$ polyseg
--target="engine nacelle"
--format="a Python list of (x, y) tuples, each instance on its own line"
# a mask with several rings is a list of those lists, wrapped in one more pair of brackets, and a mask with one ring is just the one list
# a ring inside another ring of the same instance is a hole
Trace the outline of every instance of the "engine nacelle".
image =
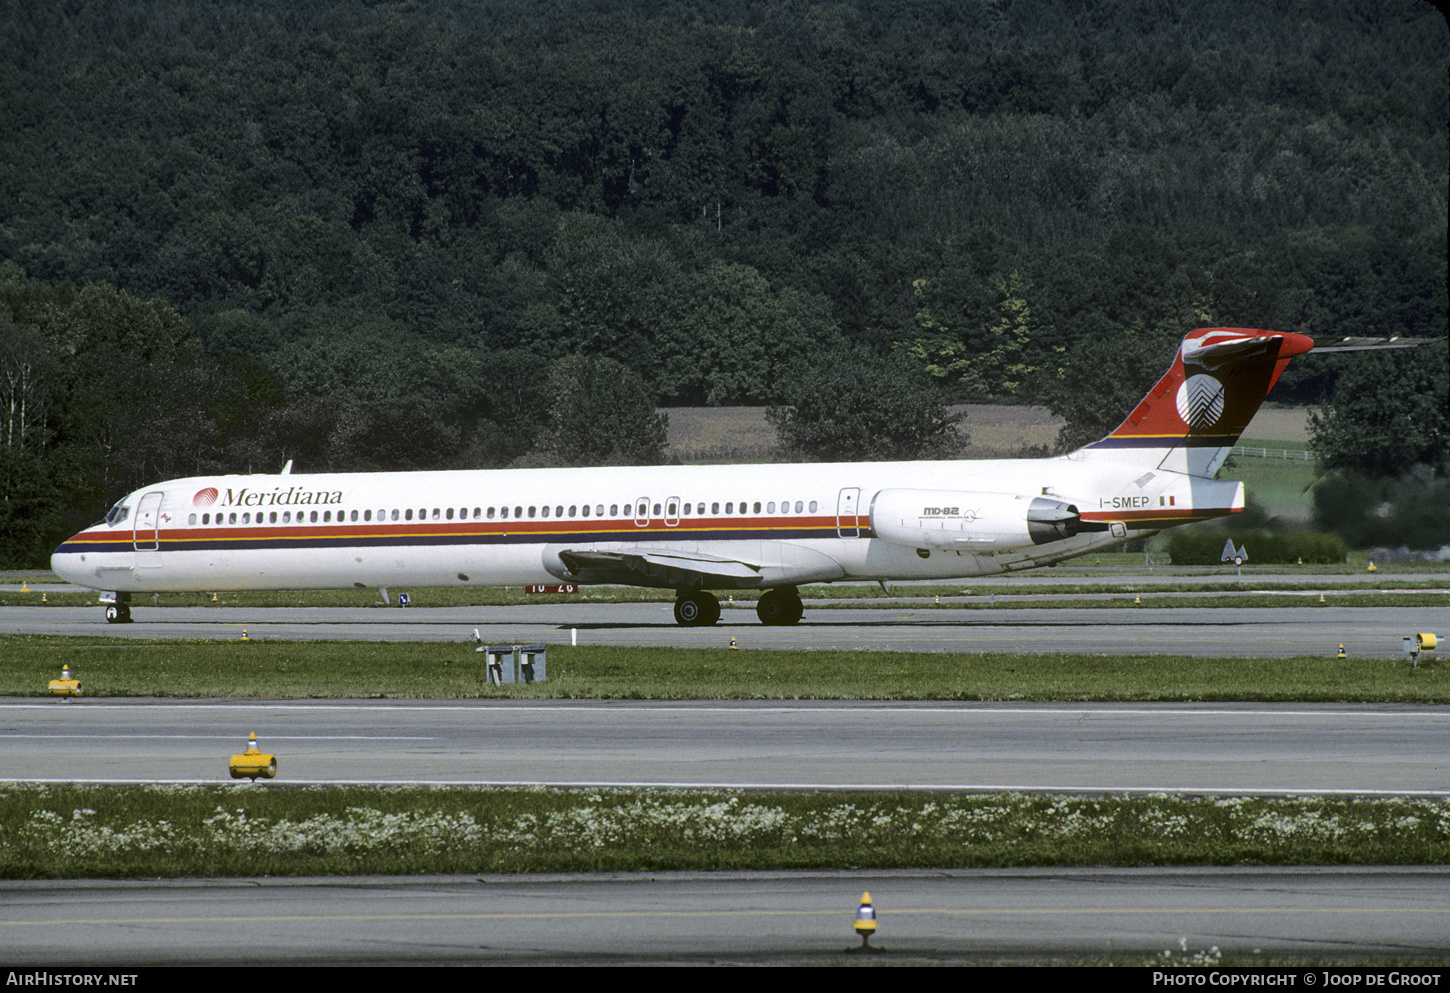
[(882, 540), (918, 548), (934, 548), (995, 550), (1034, 546), (1067, 538), (1097, 527), (1081, 520), (1077, 507), (1055, 498), (1002, 493), (913, 489), (891, 489), (879, 491), (871, 502), (869, 517), (873, 533)]

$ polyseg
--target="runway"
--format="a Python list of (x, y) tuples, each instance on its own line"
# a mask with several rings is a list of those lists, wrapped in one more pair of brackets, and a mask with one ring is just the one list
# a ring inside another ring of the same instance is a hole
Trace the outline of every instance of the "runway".
[(255, 731), (264, 750), (278, 755), (280, 784), (391, 783), (771, 789), (1250, 793), (1450, 796), (1450, 709), (1432, 706), (1235, 704), (1189, 705), (821, 702), (443, 701), (232, 702), (131, 700), (27, 701), (0, 701), (0, 780), (37, 782), (227, 782), (227, 758)]
[[(1269, 957), (1406, 963), (1431, 955), (1443, 961), (1450, 927), (1450, 870), (1444, 867), (1335, 868), (1041, 869), (600, 875), (140, 881), (0, 882), (0, 958), (11, 965), (276, 964), (682, 964), (711, 965), (960, 964), (1092, 960), (1111, 955), (1118, 964), (1162, 965), (1164, 951), (1180, 962), (1194, 956), (1241, 965)], [(878, 914), (877, 955), (861, 955), (851, 920), (862, 891), (869, 891)]]
[(735, 637), (741, 648), (843, 649), (893, 651), (1005, 651), (1188, 655), (1198, 657), (1291, 657), (1335, 654), (1340, 643), (1355, 658), (1400, 658), (1402, 637), (1436, 629), (1445, 638), (1444, 608), (1374, 607), (1197, 608), (1184, 605), (1123, 607), (1119, 609), (974, 607), (913, 601), (857, 608), (808, 602), (804, 621), (792, 627), (764, 627), (755, 617), (753, 603), (726, 607), (718, 626), (704, 628), (676, 627), (669, 603), (607, 604), (582, 602), (545, 605), (490, 607), (328, 608), (134, 607), (135, 624), (106, 625), (99, 607), (0, 607), (0, 633), (145, 638), (238, 638), (292, 640), (468, 641), (476, 630), (489, 643), (521, 643), (720, 647)]
[[(1450, 869), (1315, 867), (677, 874), (606, 876), (0, 883), (0, 957), (15, 964), (626, 964), (835, 964), (861, 961), (849, 920), (862, 890), (870, 890), (880, 912), (880, 962), (958, 963), (1073, 960), (1111, 955), (1134, 964), (1218, 947), (1242, 965), (1260, 955), (1412, 961), (1450, 947)], [(1377, 705), (1112, 705), (479, 701), (0, 701), (0, 780), (226, 782), (226, 760), (253, 730), (280, 762), (278, 785), (351, 782), (817, 789), (1267, 794), (1450, 795), (1450, 708)], [(98, 608), (0, 607), (0, 632), (130, 637), (291, 639), (420, 640), (526, 642), (632, 645), (720, 645), (733, 634), (743, 647), (1140, 652), (1220, 657), (1331, 654), (1341, 641), (1352, 657), (1399, 659), (1403, 635), (1436, 628), (1438, 611), (1408, 608), (1138, 609), (980, 609), (915, 601), (851, 610), (811, 605), (797, 628), (762, 628), (750, 608), (729, 608), (715, 629), (678, 629), (666, 604), (437, 608), (273, 609), (136, 607), (134, 625), (105, 625)]]

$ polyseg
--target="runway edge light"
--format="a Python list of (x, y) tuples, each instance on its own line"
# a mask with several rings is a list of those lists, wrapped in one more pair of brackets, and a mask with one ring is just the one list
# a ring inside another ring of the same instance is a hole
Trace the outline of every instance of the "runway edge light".
[(234, 779), (249, 778), (254, 782), (259, 776), (265, 778), (275, 778), (277, 771), (276, 755), (261, 753), (257, 743), (256, 735), (253, 731), (249, 737), (247, 748), (244, 753), (232, 755), (229, 764), (230, 777)]
[(854, 929), (862, 940), (861, 950), (876, 951), (868, 945), (869, 938), (877, 931), (876, 913), (868, 890), (862, 894), (858, 908), (855, 915)]
[(81, 696), (81, 684), (79, 680), (71, 677), (68, 665), (64, 665), (60, 678), (49, 682), (49, 694), (66, 699), (73, 696)]

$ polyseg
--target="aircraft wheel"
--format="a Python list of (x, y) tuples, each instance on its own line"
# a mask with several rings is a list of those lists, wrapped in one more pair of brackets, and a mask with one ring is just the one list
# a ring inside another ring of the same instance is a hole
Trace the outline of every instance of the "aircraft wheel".
[(757, 605), (757, 614), (761, 622), (766, 625), (792, 625), (798, 623), (803, 615), (803, 605), (798, 595), (792, 590), (771, 590), (761, 595)]
[(675, 621), (682, 626), (708, 626), (719, 622), (720, 608), (718, 601), (709, 593), (697, 592), (679, 597), (674, 604)]
[(719, 620), (721, 615), (721, 609), (718, 599), (709, 594), (701, 593), (698, 595), (701, 601), (702, 610), (700, 624), (707, 626), (716, 624)]
[(785, 596), (787, 611), (781, 623), (789, 625), (797, 624), (803, 618), (803, 604), (799, 596)]
[(131, 618), (129, 605), (123, 604), (113, 604), (107, 606), (105, 612), (107, 623), (113, 624), (120, 623), (131, 623)]
[(695, 626), (699, 621), (699, 604), (690, 597), (679, 597), (674, 604), (674, 616), (677, 624), (684, 626)]

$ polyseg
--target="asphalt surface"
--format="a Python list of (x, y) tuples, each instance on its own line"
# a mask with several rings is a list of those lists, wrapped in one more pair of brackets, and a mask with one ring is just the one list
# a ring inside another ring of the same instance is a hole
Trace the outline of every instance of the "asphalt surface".
[(898, 789), (1236, 793), (1326, 793), (1450, 796), (1450, 708), (1429, 706), (1237, 704), (1183, 705), (838, 702), (560, 701), (251, 701), (19, 700), (0, 701), (0, 781), (228, 782), (227, 761), (255, 731), (263, 751), (278, 755), (279, 783), (443, 783), (574, 787), (633, 786), (725, 787), (748, 789)]
[(740, 648), (853, 649), (892, 651), (1008, 651), (1187, 655), (1201, 657), (1284, 657), (1334, 655), (1341, 643), (1354, 658), (1390, 658), (1400, 656), (1403, 638), (1425, 630), (1447, 635), (1443, 608), (1364, 607), (1204, 608), (1145, 605), (1118, 609), (973, 607), (915, 601), (856, 609), (808, 602), (804, 621), (793, 627), (764, 627), (749, 606), (726, 607), (719, 625), (706, 628), (677, 627), (668, 603), (621, 604), (573, 603), (539, 606), (408, 608), (329, 608), (133, 607), (134, 624), (106, 624), (99, 607), (0, 607), (0, 633), (149, 638), (262, 638), (282, 640), (469, 641), (476, 630), (484, 642), (661, 646), (724, 646), (734, 636)]
[[(1074, 869), (374, 879), (0, 882), (0, 959), (12, 964), (791, 964), (1070, 961), (1106, 956), (1145, 964), (1217, 949), (1239, 964), (1265, 956), (1410, 962), (1450, 951), (1450, 868)], [(1399, 794), (1450, 797), (1450, 708), (1316, 705), (1094, 706), (555, 702), (310, 703), (0, 700), (0, 780), (217, 782), (250, 730), (280, 759), (280, 783), (347, 781), (695, 785), (784, 788), (1038, 789), (1052, 791)], [(722, 644), (733, 634), (743, 647), (874, 647), (884, 650), (1004, 649), (1182, 653), (1204, 657), (1332, 654), (1341, 641), (1353, 657), (1399, 658), (1402, 636), (1444, 626), (1443, 611), (1375, 606), (1233, 610), (1146, 606), (1129, 609), (986, 609), (916, 600), (850, 611), (811, 604), (797, 628), (762, 628), (750, 609), (728, 608), (716, 629), (678, 629), (666, 604), (320, 610), (137, 607), (135, 625), (105, 625), (99, 608), (0, 607), (0, 632), (173, 637), (471, 640), (476, 627), (485, 641), (618, 644)], [(876, 955), (861, 953), (849, 925), (860, 891), (871, 890), (880, 918)]]
[[(1122, 965), (1163, 965), (1165, 960), (1246, 964), (1273, 958), (1411, 963), (1429, 955), (1443, 961), (1450, 927), (1450, 871), (1443, 867), (1441, 868), (998, 869), (913, 872), (679, 873), (609, 875), (142, 881), (0, 882), (0, 959), (11, 965), (83, 965), (396, 964), (744, 965), (947, 964), (1113, 960)], [(864, 953), (851, 925), (861, 892), (869, 891), (877, 912), (876, 954)]]

